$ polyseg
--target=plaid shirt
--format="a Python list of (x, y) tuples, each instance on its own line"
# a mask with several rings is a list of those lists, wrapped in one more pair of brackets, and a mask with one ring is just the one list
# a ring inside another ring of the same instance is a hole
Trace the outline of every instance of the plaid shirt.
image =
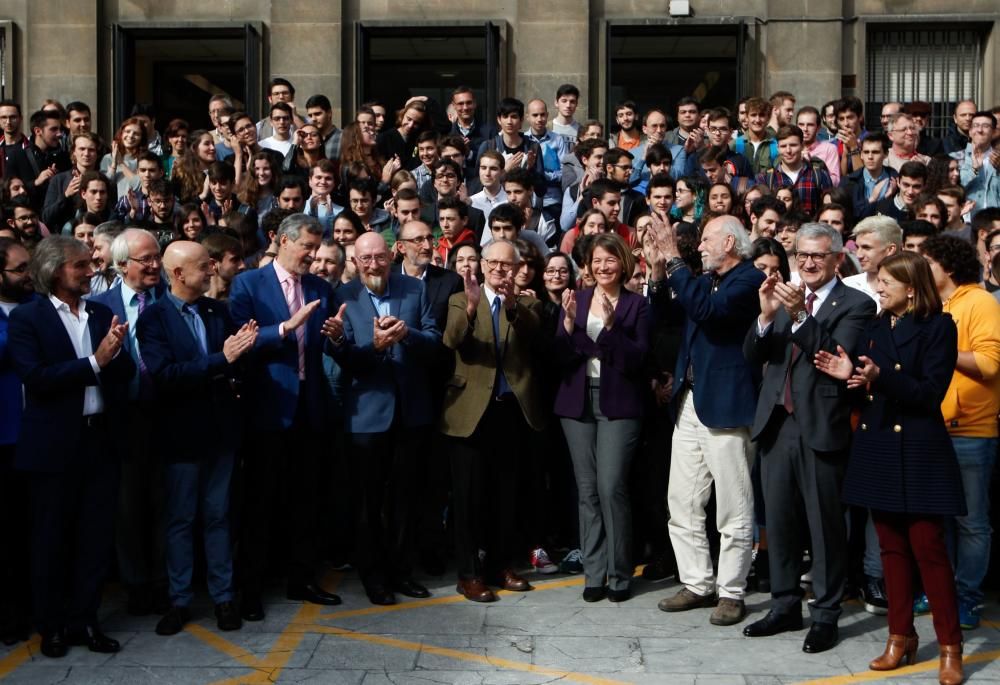
[(798, 208), (807, 214), (813, 215), (820, 205), (822, 193), (833, 186), (830, 176), (825, 170), (815, 170), (807, 160), (803, 160), (803, 164), (794, 183), (781, 169), (780, 165), (761, 173), (757, 177), (757, 183), (766, 185), (775, 191), (781, 188), (791, 188), (798, 201)]

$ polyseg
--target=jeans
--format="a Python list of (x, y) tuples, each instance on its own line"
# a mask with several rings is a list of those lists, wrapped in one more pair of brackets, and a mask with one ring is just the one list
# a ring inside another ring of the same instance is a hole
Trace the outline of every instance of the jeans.
[(960, 605), (975, 605), (983, 601), (981, 586), (989, 564), (992, 531), (989, 518), (989, 489), (997, 448), (997, 438), (977, 438), (951, 437), (960, 469), (967, 510), (967, 516), (955, 517), (950, 528), (954, 559), (956, 586)]

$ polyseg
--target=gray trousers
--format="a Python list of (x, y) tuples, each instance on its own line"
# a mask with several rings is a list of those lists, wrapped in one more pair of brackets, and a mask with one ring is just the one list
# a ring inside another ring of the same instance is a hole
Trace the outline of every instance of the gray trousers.
[[(811, 450), (802, 439), (802, 429), (794, 415), (773, 417), (760, 442), (761, 473), (767, 516), (768, 547), (773, 610), (780, 614), (801, 612), (802, 590), (800, 586), (803, 528), (808, 529), (812, 562), (812, 576), (815, 599), (808, 607), (814, 621), (835, 624), (839, 618), (847, 570), (846, 556), (847, 538), (844, 510), (840, 497), (847, 457), (846, 452), (825, 453)], [(785, 413), (781, 407), (776, 407), (775, 413)]]
[(641, 426), (640, 419), (608, 419), (600, 413), (598, 381), (588, 381), (584, 412), (582, 419), (561, 419), (572, 461), (579, 495), (579, 515), (581, 548), (586, 587), (602, 587), (606, 580), (612, 590), (627, 590), (634, 571), (630, 558), (632, 525), (630, 501), (627, 486), (631, 461), (638, 443)]

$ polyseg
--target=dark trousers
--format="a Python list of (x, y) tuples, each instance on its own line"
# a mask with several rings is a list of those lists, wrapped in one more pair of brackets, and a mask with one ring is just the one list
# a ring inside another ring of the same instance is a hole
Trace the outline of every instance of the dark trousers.
[[(457, 572), (460, 579), (492, 574), (511, 566), (516, 556), (515, 532), (516, 528), (516, 509), (519, 476), (515, 467), (517, 454), (525, 449), (530, 432), (517, 400), (512, 399), (505, 401), (491, 401), (471, 437), (452, 439), (451, 459)], [(479, 549), (486, 550), (486, 567), (482, 568), (478, 553)]]
[(30, 501), (25, 474), (14, 470), (12, 465), (15, 445), (0, 445), (0, 519), (8, 522), (4, 543), (0, 548), (0, 635), (5, 635), (25, 625), (30, 614), (30, 543), (31, 521)]
[(111, 438), (105, 430), (85, 427), (81, 432), (72, 467), (63, 473), (30, 473), (34, 523), (32, 541), (32, 589), (36, 621), (39, 632), (62, 629), (77, 630), (96, 623), (102, 587), (111, 563), (119, 468), (106, 456), (107, 444)]
[(155, 444), (154, 412), (148, 405), (131, 404), (128, 414), (126, 454), (121, 465), (115, 542), (117, 558), (122, 581), (130, 587), (166, 585), (166, 492), (164, 465)]
[(254, 432), (249, 435), (243, 470), (242, 535), (239, 570), (243, 592), (249, 595), (259, 595), (264, 587), (269, 557), (274, 547), (287, 545), (282, 557), (287, 563), (288, 584), (296, 585), (315, 581), (317, 508), (319, 485), (317, 474), (319, 461), (332, 458), (329, 441), (310, 427), (302, 400), (292, 425), (288, 430)]
[(880, 545), (885, 584), (889, 608), (888, 621), (890, 634), (913, 635), (913, 565), (915, 560), (926, 593), (933, 610), (933, 623), (938, 642), (942, 645), (958, 645), (963, 641), (959, 623), (954, 575), (945, 544), (943, 520), (939, 517), (872, 511)]
[(394, 582), (411, 578), (415, 532), (418, 522), (416, 502), (422, 491), (421, 460), (419, 456), (427, 451), (429, 446), (429, 429), (425, 427), (413, 428), (392, 427), (387, 433), (350, 433), (352, 480), (354, 487), (355, 538), (355, 563), (365, 588), (385, 588)]
[(630, 489), (634, 511), (633, 522), (633, 538), (634, 542), (633, 557), (637, 561), (646, 559), (647, 547), (650, 562), (664, 557), (673, 565), (673, 554), (667, 525), (668, 517), (666, 496), (669, 480), (671, 440), (673, 424), (665, 407), (648, 408), (647, 420), (643, 421), (640, 445), (637, 449), (630, 476)]
[(844, 452), (827, 453), (812, 451), (803, 438), (803, 430), (795, 416), (776, 406), (773, 417), (760, 442), (761, 478), (768, 515), (767, 522), (769, 562), (774, 610), (779, 613), (799, 612), (803, 593), (800, 584), (803, 533), (806, 526), (809, 534), (815, 599), (809, 606), (813, 621), (836, 624), (840, 614), (847, 570), (844, 552), (847, 543), (846, 522), (840, 496), (847, 456)]

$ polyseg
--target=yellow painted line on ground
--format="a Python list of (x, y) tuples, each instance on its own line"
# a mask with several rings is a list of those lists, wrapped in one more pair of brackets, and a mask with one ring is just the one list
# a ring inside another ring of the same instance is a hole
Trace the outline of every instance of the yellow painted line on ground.
[[(330, 612), (319, 616), (320, 620), (327, 620), (379, 614), (414, 609), (465, 602), (469, 601), (462, 595), (456, 594), (419, 600), (410, 601), (388, 606), (372, 606), (360, 609), (353, 609)], [(532, 592), (582, 586), (585, 581), (581, 576), (562, 580), (534, 584)], [(495, 593), (500, 597), (525, 594), (526, 593), (502, 590)]]
[(257, 668), (258, 660), (252, 653), (204, 627), (198, 624), (191, 623), (184, 627), (188, 633), (232, 659), (252, 668)]
[(36, 634), (31, 637), (27, 642), (21, 644), (0, 660), (0, 679), (4, 678), (9, 675), (25, 662), (31, 659), (33, 651), (40, 646), (40, 637)]
[(485, 656), (473, 653), (387, 637), (354, 632), (330, 626), (317, 626), (313, 631), (354, 640), (410, 651), (426, 653), (462, 661), (478, 663), (506, 669), (545, 675), (591, 685), (632, 685), (626, 682), (575, 672), (569, 672), (506, 659)]
[[(866, 671), (850, 675), (834, 676), (801, 682), (796, 685), (845, 685), (853, 683), (887, 679), (908, 675), (930, 672), (939, 669), (939, 660), (935, 658), (915, 665), (902, 667), (892, 671)], [(1000, 658), (1000, 649), (968, 655), (963, 658), (963, 663), (967, 665), (977, 663), (993, 661)]]

